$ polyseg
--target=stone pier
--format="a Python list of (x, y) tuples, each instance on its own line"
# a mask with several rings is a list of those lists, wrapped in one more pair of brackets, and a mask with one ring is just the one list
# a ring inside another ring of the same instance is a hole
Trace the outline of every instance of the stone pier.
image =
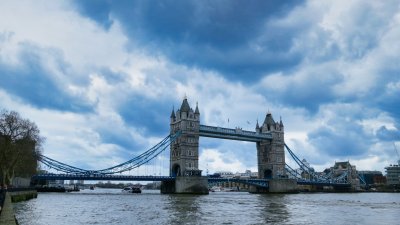
[(164, 194), (209, 194), (208, 187), (208, 182), (207, 177), (193, 177), (187, 176), (189, 177), (181, 176), (183, 177), (178, 177), (173, 181), (163, 181), (161, 185), (161, 193)]
[(294, 179), (272, 179), (274, 180), (269, 180), (269, 186), (268, 188), (264, 188), (252, 186), (249, 191), (251, 193), (298, 193), (299, 191), (297, 185), (297, 181)]

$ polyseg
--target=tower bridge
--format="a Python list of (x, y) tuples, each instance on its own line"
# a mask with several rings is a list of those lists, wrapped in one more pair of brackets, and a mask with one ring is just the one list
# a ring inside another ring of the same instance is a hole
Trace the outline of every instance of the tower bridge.
[[(237, 128), (235, 129), (202, 125), (200, 123), (200, 112), (197, 103), (195, 110), (191, 108), (185, 96), (180, 108), (176, 111), (172, 110), (170, 118), (170, 134), (172, 135), (181, 131), (181, 135), (174, 141), (170, 144), (170, 175), (177, 178), (174, 184), (165, 184), (165, 192), (191, 192), (194, 190), (204, 190), (204, 192), (209, 192), (205, 189), (207, 186), (207, 179), (201, 176), (201, 171), (198, 167), (199, 147), (199, 136), (205, 137), (243, 141), (256, 142), (258, 165), (258, 179), (271, 179), (275, 183), (281, 182), (277, 178), (287, 178), (285, 168), (284, 139), (284, 127), (282, 120), (275, 122), (270, 112), (268, 112), (263, 123), (259, 125), (258, 121), (254, 132), (244, 130)], [(278, 185), (277, 192), (281, 192), (292, 191), (295, 187), (295, 181), (291, 182), (286, 179), (284, 185)], [(256, 192), (262, 191), (258, 186)]]
[[(262, 124), (257, 123), (254, 131), (248, 131), (238, 128), (234, 129), (200, 124), (200, 111), (197, 103), (194, 111), (190, 106), (185, 96), (179, 109), (172, 110), (170, 118), (170, 134), (156, 145), (143, 153), (121, 164), (101, 170), (87, 170), (71, 166), (42, 155), (39, 160), (44, 164), (65, 174), (43, 174), (34, 176), (33, 179), (40, 180), (103, 180), (148, 181), (162, 181), (161, 193), (187, 193), (208, 194), (208, 183), (226, 181), (230, 182), (245, 183), (251, 185), (251, 192), (292, 192), (296, 190), (297, 184), (306, 185), (345, 187), (350, 187), (346, 173), (336, 178), (331, 174), (325, 174), (317, 173), (302, 162), (284, 142), (284, 126), (282, 120), (276, 122), (268, 111)], [(252, 142), (256, 144), (257, 154), (258, 178), (251, 179), (213, 178), (203, 176), (198, 164), (199, 158), (199, 137), (203, 137)], [(144, 176), (114, 175), (135, 169), (147, 164), (153, 160), (169, 146), (169, 176)], [(285, 148), (300, 168), (302, 174), (288, 166), (285, 162)], [(303, 178), (303, 173), (307, 174), (308, 179)]]

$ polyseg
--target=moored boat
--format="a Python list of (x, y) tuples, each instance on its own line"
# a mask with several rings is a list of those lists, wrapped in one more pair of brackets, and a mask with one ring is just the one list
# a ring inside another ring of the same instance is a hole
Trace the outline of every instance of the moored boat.
[(122, 192), (131, 193), (141, 193), (141, 189), (138, 187), (125, 187), (122, 191)]

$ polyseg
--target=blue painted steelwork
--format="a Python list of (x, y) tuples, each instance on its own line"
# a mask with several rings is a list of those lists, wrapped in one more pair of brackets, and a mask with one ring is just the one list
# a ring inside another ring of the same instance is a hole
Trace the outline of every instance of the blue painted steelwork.
[[(285, 146), (289, 153), (298, 165), (300, 167), (301, 173), (293, 169), (288, 165), (286, 163), (286, 171), (293, 177), (297, 179), (297, 184), (308, 184), (324, 186), (350, 186), (348, 175), (349, 177), (348, 170), (339, 176), (335, 177), (333, 176), (332, 172), (327, 174), (318, 173), (309, 167), (298, 158), (289, 147), (285, 143)], [(302, 176), (303, 174), (309, 178), (307, 180)]]
[[(31, 178), (34, 180), (97, 180), (130, 181), (172, 181), (177, 177), (163, 176), (141, 176), (119, 175), (110, 175), (94, 174), (90, 175), (80, 174), (54, 174), (48, 173), (50, 174), (45, 174), (35, 175)], [(225, 182), (231, 182), (247, 184), (267, 188), (268, 186), (268, 180), (262, 179), (250, 179), (228, 178), (208, 178), (208, 183)]]
[(241, 183), (250, 185), (266, 188), (270, 187), (267, 179), (249, 179), (231, 178), (214, 178), (208, 177), (208, 183), (215, 183), (226, 182), (230, 182)]
[(367, 185), (367, 181), (366, 183), (364, 174), (360, 175), (359, 173), (358, 176), (362, 184), (365, 186)]
[(303, 180), (299, 179), (301, 180), (297, 180), (297, 184), (304, 185), (309, 185), (320, 186), (324, 186), (341, 187), (349, 187), (352, 185), (348, 183), (335, 183), (323, 182), (319, 182), (307, 180)]
[[(40, 160), (43, 164), (66, 174), (45, 174), (33, 176), (33, 179), (46, 180), (109, 180), (142, 181), (162, 181), (173, 180), (173, 177), (163, 176), (139, 176), (111, 175), (131, 170), (147, 163), (156, 157), (162, 152), (169, 147), (172, 142), (181, 135), (181, 131), (176, 133), (169, 135), (153, 147), (141, 154), (125, 162), (112, 167), (100, 170), (87, 170), (68, 165), (50, 158), (43, 155), (40, 156)], [(287, 150), (300, 168), (301, 173), (293, 169), (288, 165), (286, 165), (286, 170), (293, 178), (297, 179), (298, 184), (306, 184), (330, 186), (349, 186), (347, 171), (337, 177), (333, 177), (332, 173), (328, 174), (317, 173), (301, 161), (285, 143)], [(208, 126), (200, 125), (200, 136), (229, 139), (256, 142), (264, 140), (272, 140), (272, 133), (260, 133), (235, 129)], [(208, 178), (209, 183), (218, 182), (232, 182), (243, 183), (268, 188), (268, 180), (260, 179), (219, 178)], [(307, 174), (308, 180), (302, 177), (302, 173)]]
[(265, 140), (272, 140), (272, 134), (270, 133), (259, 133), (251, 131), (248, 131), (240, 129), (236, 129), (217, 127), (202, 125), (200, 125), (199, 130), (199, 135), (205, 137), (206, 137), (235, 140), (244, 141), (255, 142), (259, 142)]
[(97, 180), (130, 181), (170, 181), (175, 179), (174, 177), (164, 176), (141, 176), (119, 175), (113, 175), (93, 174), (89, 175), (81, 174), (42, 174), (38, 175), (35, 175), (31, 178), (34, 180)]
[(106, 175), (120, 173), (131, 170), (147, 163), (156, 157), (162, 152), (167, 149), (173, 141), (181, 135), (181, 132), (177, 132), (177, 133), (169, 135), (157, 144), (148, 150), (141, 154), (125, 162), (112, 167), (100, 170), (87, 170), (68, 165), (66, 164), (50, 158), (40, 154), (39, 160), (41, 162), (49, 167), (68, 174), (79, 174), (88, 176), (91, 175)]

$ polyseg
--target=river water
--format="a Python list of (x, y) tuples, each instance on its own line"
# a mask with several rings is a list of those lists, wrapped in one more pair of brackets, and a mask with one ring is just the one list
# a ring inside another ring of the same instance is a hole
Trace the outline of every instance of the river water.
[(215, 192), (208, 195), (163, 195), (156, 191), (144, 191), (140, 194), (127, 194), (115, 189), (96, 189), (70, 193), (40, 193), (37, 199), (13, 204), (20, 225), (48, 225), (105, 224), (109, 225), (120, 224), (260, 224), (383, 224), (400, 224), (400, 193), (327, 193), (271, 195), (259, 194), (252, 194), (241, 192)]

